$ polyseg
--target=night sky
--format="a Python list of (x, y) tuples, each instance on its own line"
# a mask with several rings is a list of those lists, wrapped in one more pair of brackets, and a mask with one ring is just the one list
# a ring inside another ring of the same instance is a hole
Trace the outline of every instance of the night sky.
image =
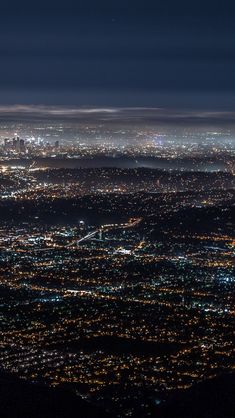
[(100, 106), (165, 106), (179, 108), (235, 109), (235, 9), (231, 4), (220, 1), (180, 1), (172, 0), (158, 1), (106, 0), (66, 1), (14, 1), (0, 7), (0, 104), (38, 104)]

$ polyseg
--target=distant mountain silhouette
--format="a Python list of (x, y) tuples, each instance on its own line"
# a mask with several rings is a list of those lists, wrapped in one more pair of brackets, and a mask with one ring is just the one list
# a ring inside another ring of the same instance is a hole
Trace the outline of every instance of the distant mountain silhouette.
[(159, 418), (235, 418), (235, 374), (231, 373), (209, 380), (199, 383), (184, 391), (181, 391), (176, 394), (172, 395), (168, 401), (160, 407), (156, 409), (152, 416)]
[(0, 418), (111, 418), (106, 412), (101, 409), (92, 406), (87, 402), (72, 393), (59, 389), (54, 389), (39, 385), (26, 382), (17, 378), (0, 373)]

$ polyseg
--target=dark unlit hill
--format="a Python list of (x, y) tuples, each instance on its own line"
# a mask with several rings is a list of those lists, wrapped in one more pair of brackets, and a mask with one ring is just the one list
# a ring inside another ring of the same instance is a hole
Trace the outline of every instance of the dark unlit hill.
[(63, 390), (50, 388), (34, 384), (31, 384), (8, 375), (0, 374), (0, 417), (3, 418), (111, 418), (104, 410), (94, 407), (74, 394)]
[(209, 380), (199, 383), (184, 391), (181, 391), (169, 397), (168, 401), (161, 407), (157, 408), (152, 415), (157, 418), (235, 418), (235, 374), (227, 374), (214, 379)]
[[(114, 167), (119, 168), (144, 168), (166, 170), (172, 169), (173, 170), (182, 170), (191, 171), (193, 166), (194, 171), (197, 170), (205, 172), (218, 170), (225, 171), (226, 165), (222, 158), (211, 158), (206, 156), (204, 157), (192, 158), (188, 157), (182, 158), (165, 158), (161, 157), (141, 156), (137, 159), (132, 157), (124, 156), (117, 157), (103, 156), (96, 155), (95, 158), (78, 158), (74, 157), (70, 158), (64, 157), (47, 157), (23, 158), (17, 158), (5, 160), (0, 160), (0, 165), (29, 167), (33, 162), (37, 168), (47, 167), (48, 168), (65, 168), (69, 169)], [(231, 161), (228, 157), (226, 161)]]
[(78, 339), (68, 343), (58, 344), (53, 344), (48, 348), (53, 349), (67, 350), (75, 352), (81, 350), (90, 351), (94, 351), (98, 350), (109, 353), (125, 354), (148, 355), (163, 355), (167, 354), (174, 353), (180, 349), (183, 346), (179, 344), (165, 343), (158, 343), (133, 339), (123, 338), (111, 336), (101, 336), (103, 337), (83, 338)]
[[(114, 414), (109, 415), (104, 410), (94, 407), (72, 393), (59, 389), (54, 389), (35, 384), (31, 384), (8, 375), (0, 374), (0, 418), (116, 418)], [(194, 385), (192, 388), (170, 395), (168, 400), (159, 407), (155, 407), (150, 411), (148, 417), (155, 418), (235, 418), (235, 374), (229, 374)], [(134, 418), (146, 418), (142, 415), (134, 415)]]

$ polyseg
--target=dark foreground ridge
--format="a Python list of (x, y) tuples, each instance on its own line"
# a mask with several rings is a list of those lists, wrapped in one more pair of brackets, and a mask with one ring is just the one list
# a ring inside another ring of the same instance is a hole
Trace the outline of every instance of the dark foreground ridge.
[(207, 380), (191, 387), (191, 388), (173, 395), (163, 406), (159, 407), (154, 415), (157, 418), (235, 418), (235, 374), (227, 374), (211, 380)]
[(49, 388), (45, 386), (29, 383), (14, 377), (3, 374), (0, 374), (0, 417), (3, 418), (83, 418), (112, 418), (103, 410), (95, 407), (74, 394), (60, 389)]
[[(74, 394), (60, 389), (54, 389), (39, 385), (26, 382), (14, 377), (4, 374), (0, 374), (0, 414), (1, 418), (104, 418), (112, 418), (109, 414), (103, 410), (95, 407), (91, 405)], [(175, 393), (161, 406), (153, 408), (149, 415), (154, 418), (234, 418), (235, 406), (235, 374), (227, 374), (214, 379), (208, 380), (198, 384), (187, 390)], [(139, 416), (134, 418), (144, 418)]]

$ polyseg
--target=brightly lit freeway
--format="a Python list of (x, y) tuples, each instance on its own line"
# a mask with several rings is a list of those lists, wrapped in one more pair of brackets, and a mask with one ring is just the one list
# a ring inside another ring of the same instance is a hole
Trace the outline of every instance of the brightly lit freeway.
[(109, 224), (103, 225), (99, 228), (94, 231), (88, 233), (88, 234), (81, 238), (77, 241), (77, 244), (80, 244), (82, 242), (87, 241), (94, 238), (97, 234), (99, 237), (99, 239), (102, 239), (102, 236), (104, 232), (107, 232), (111, 230), (118, 229), (123, 229), (132, 228), (139, 224), (141, 222), (142, 218), (131, 218), (127, 223), (115, 224)]

